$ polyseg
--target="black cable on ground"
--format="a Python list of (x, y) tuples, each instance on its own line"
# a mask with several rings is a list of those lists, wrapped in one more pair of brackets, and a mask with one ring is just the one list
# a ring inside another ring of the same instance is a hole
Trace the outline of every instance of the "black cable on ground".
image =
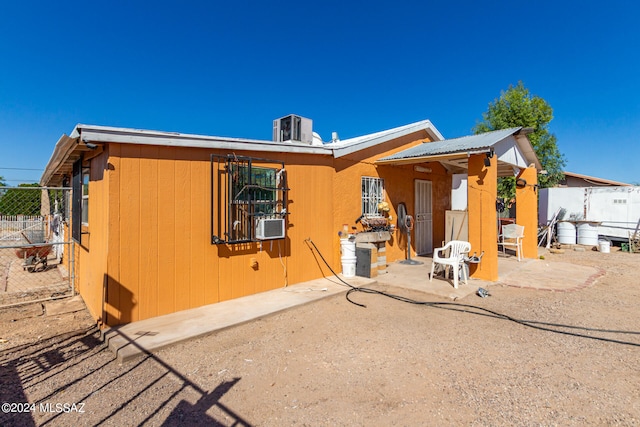
[(346, 294), (346, 299), (351, 303), (366, 309), (366, 305), (353, 301), (349, 296), (355, 292), (360, 292), (370, 294), (376, 294), (407, 303), (426, 306), (435, 308), (448, 309), (472, 314), (481, 315), (485, 313), (493, 317), (513, 322), (528, 327), (539, 330), (563, 334), (572, 336), (640, 347), (640, 343), (635, 343), (600, 337), (586, 335), (573, 332), (563, 331), (538, 325), (544, 325), (562, 328), (577, 329), (582, 329), (591, 331), (636, 334), (640, 334), (640, 332), (628, 331), (614, 331), (575, 327), (575, 326), (524, 320), (515, 318), (483, 307), (472, 305), (452, 302), (420, 301), (405, 297), (400, 295), (392, 294), (382, 291), (364, 287), (356, 287), (343, 280), (331, 267), (313, 241), (309, 238), (304, 241), (310, 243), (325, 264), (336, 278), (345, 285), (350, 288)]

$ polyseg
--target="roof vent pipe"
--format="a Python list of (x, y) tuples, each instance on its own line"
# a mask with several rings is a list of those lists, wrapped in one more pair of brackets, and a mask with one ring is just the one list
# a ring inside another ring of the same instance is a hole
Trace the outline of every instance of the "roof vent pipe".
[(340, 141), (338, 135), (338, 133), (336, 132), (332, 132), (332, 142), (335, 143)]

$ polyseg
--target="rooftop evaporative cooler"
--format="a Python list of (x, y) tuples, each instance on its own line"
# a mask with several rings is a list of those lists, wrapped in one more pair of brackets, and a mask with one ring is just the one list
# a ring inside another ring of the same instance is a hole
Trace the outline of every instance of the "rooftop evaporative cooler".
[(307, 118), (302, 117), (295, 115), (289, 115), (273, 121), (273, 141), (278, 142), (299, 142), (309, 144), (311, 144), (313, 140), (312, 129), (312, 120)]

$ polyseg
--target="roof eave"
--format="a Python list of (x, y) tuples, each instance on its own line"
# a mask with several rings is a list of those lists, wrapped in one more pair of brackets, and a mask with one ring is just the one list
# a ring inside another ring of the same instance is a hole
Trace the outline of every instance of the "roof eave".
[(442, 135), (428, 119), (423, 121), (418, 122), (384, 131), (342, 141), (336, 144), (329, 144), (327, 148), (333, 149), (333, 157), (339, 158), (389, 141), (395, 139), (418, 132), (425, 131), (430, 139), (437, 141), (445, 139)]
[(616, 181), (595, 177), (587, 175), (570, 172), (564, 171), (563, 174), (569, 177), (577, 178), (589, 181), (592, 181), (606, 185), (615, 186), (633, 186), (632, 184)]
[(95, 143), (99, 144), (112, 143), (155, 145), (178, 147), (217, 149), (244, 151), (281, 152), (332, 155), (331, 149), (321, 146), (312, 146), (307, 144), (286, 142), (282, 143), (267, 141), (233, 138), (214, 137), (166, 132), (152, 131), (77, 124), (69, 135), (62, 135), (55, 147), (51, 157), (40, 179), (40, 185), (60, 185), (63, 176), (69, 172), (73, 162), (80, 158), (83, 152), (88, 151), (87, 143)]
[(114, 143), (167, 146), (176, 147), (241, 150), (246, 151), (279, 152), (286, 152), (331, 155), (331, 150), (323, 146), (314, 146), (302, 143), (280, 142), (246, 139), (162, 132), (116, 128), (108, 128), (96, 126), (86, 126), (82, 125), (79, 129), (83, 141), (98, 143)]
[(376, 160), (375, 164), (399, 165), (441, 161), (465, 158), (475, 154), (484, 154), (490, 152), (490, 147), (477, 149), (467, 151), (430, 155), (410, 157), (401, 159), (390, 159)]
[(542, 166), (540, 161), (531, 142), (527, 136), (528, 132), (515, 132), (514, 136), (518, 145), (520, 149), (531, 164), (533, 164), (538, 172), (542, 171)]
[(61, 170), (64, 166), (72, 157), (75, 151), (79, 141), (79, 137), (73, 137), (63, 134), (58, 141), (41, 177), (40, 181), (40, 185), (43, 186), (60, 185), (62, 181)]

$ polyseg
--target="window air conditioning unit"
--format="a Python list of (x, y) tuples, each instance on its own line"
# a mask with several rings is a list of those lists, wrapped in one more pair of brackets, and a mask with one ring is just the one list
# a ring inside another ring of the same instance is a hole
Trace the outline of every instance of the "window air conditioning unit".
[(277, 239), (281, 239), (285, 237), (285, 218), (278, 218), (276, 219), (260, 219), (256, 220), (255, 235), (256, 239), (262, 240)]
[(289, 115), (273, 121), (273, 142), (300, 142), (302, 143), (311, 144), (313, 140), (312, 127), (312, 120), (295, 115)]

